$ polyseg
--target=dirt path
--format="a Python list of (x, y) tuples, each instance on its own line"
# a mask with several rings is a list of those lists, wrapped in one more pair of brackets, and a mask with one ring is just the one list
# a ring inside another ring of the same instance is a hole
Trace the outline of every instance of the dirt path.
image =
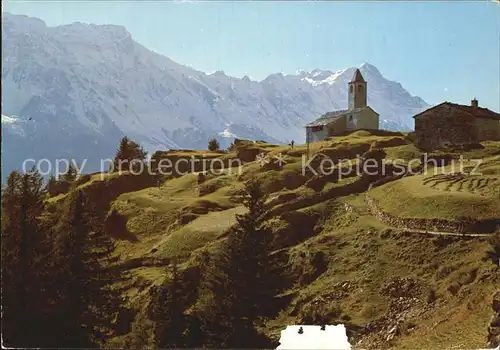
[(390, 228), (407, 230), (408, 232), (421, 233), (430, 235), (441, 236), (448, 236), (469, 237), (488, 237), (492, 234), (485, 234), (465, 233), (446, 232), (434, 231), (430, 231), (414, 229), (392, 227)]

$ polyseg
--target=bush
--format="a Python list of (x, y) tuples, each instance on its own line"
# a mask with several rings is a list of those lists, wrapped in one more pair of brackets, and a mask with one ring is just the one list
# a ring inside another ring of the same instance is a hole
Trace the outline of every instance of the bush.
[(499, 266), (500, 266), (500, 228), (498, 228), (496, 232), (492, 234), (490, 238), (489, 237), (489, 241), (491, 248), (489, 254), (493, 262)]
[(437, 297), (436, 290), (432, 288), (428, 292), (427, 299), (427, 303), (429, 304), (433, 304), (437, 299)]
[(221, 150), (220, 149), (220, 145), (216, 138), (212, 138), (208, 143), (208, 150), (213, 152)]
[(411, 143), (416, 144), (417, 142), (417, 137), (415, 132), (410, 132), (406, 135), (405, 139)]
[(85, 174), (80, 176), (75, 180), (75, 186), (79, 186), (91, 180), (91, 175), (89, 174)]
[(457, 295), (461, 287), (458, 283), (453, 282), (452, 284), (448, 286), (447, 290), (453, 295)]
[(69, 191), (71, 187), (72, 183), (66, 180), (62, 179), (59, 180), (51, 179), (48, 185), (47, 186), (47, 191), (50, 197), (54, 197), (61, 194), (69, 192)]

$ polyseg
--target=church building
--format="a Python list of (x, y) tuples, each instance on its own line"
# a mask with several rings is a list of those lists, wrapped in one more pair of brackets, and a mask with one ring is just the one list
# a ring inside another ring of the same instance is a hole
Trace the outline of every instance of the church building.
[(313, 142), (320, 141), (332, 136), (342, 135), (350, 131), (362, 129), (375, 130), (379, 128), (379, 114), (367, 105), (367, 83), (364, 79), (359, 69), (357, 69), (348, 85), (348, 109), (330, 112), (323, 115), (318, 119), (306, 125), (306, 138), (307, 142)]

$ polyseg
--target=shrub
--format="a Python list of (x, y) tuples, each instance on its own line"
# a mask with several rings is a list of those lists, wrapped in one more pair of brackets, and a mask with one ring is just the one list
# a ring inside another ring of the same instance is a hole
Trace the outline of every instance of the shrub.
[(495, 233), (493, 233), (489, 239), (489, 241), (491, 248), (489, 254), (492, 260), (496, 265), (500, 266), (500, 226)]
[(212, 138), (208, 143), (208, 150), (213, 152), (221, 150), (220, 149), (220, 145), (216, 138)]
[(452, 284), (448, 286), (447, 290), (453, 295), (456, 295), (459, 291), (461, 286), (457, 283), (453, 282)]
[(66, 193), (70, 190), (71, 186), (71, 182), (68, 181), (63, 179), (58, 180), (52, 179), (50, 179), (48, 184), (47, 187), (47, 191), (50, 197), (52, 197), (56, 196), (60, 194)]
[(436, 290), (433, 288), (428, 291), (427, 299), (427, 303), (429, 304), (433, 304), (437, 299)]
[(411, 143), (416, 144), (417, 142), (417, 137), (415, 132), (410, 132), (406, 135), (405, 139)]
[(91, 180), (91, 175), (89, 174), (85, 174), (78, 177), (75, 182), (75, 186), (79, 186)]

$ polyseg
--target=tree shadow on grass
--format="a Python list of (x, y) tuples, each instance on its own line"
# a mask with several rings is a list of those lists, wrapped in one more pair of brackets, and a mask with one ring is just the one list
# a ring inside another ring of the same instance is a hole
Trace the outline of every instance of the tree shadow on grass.
[(105, 221), (105, 228), (107, 233), (112, 237), (116, 239), (125, 240), (132, 242), (138, 242), (139, 240), (136, 235), (127, 230), (127, 220), (125, 217), (118, 213), (116, 209), (113, 209), (108, 215)]

